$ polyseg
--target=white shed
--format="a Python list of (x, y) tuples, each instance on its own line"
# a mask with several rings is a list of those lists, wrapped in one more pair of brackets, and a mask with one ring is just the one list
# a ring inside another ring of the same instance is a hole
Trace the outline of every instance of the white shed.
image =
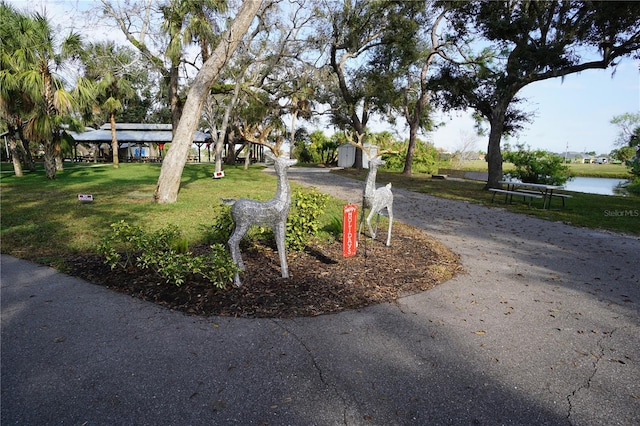
[(344, 144), (338, 147), (338, 167), (348, 168), (353, 166), (355, 162), (355, 153), (356, 147), (352, 145), (348, 144)]
[[(356, 147), (350, 144), (344, 144), (338, 147), (338, 167), (344, 167), (346, 168), (353, 167), (354, 163), (355, 163)], [(364, 144), (365, 149), (367, 149), (375, 156), (377, 153), (377, 146), (369, 144)], [(363, 168), (368, 168), (368, 164), (370, 159), (366, 151), (363, 151)]]

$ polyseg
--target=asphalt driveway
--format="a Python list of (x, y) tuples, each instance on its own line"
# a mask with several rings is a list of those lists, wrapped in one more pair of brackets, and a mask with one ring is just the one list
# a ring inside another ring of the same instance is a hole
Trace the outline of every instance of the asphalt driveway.
[[(4, 255), (1, 259), (1, 425), (227, 425), (497, 425), (640, 425), (640, 239), (514, 215), (498, 207), (491, 208), (394, 189), (396, 219), (422, 229), (460, 254), (466, 272), (434, 289), (388, 304), (333, 315), (292, 319), (196, 318), (165, 309), (59, 273), (51, 269)], [(294, 169), (289, 177), (350, 202), (360, 202), (363, 183), (326, 173)]]

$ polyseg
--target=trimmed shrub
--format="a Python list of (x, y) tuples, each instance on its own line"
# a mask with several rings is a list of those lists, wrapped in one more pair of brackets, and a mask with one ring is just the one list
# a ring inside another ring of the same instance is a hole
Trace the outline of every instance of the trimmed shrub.
[(328, 201), (328, 195), (320, 193), (313, 189), (305, 191), (295, 191), (292, 195), (292, 203), (287, 222), (286, 240), (286, 244), (289, 249), (297, 251), (303, 250), (311, 238), (318, 235), (320, 228), (320, 220)]
[(148, 269), (152, 270), (171, 284), (179, 286), (191, 277), (198, 275), (208, 280), (216, 287), (222, 289), (232, 282), (237, 269), (224, 245), (220, 244), (211, 245), (211, 251), (205, 255), (195, 255), (189, 251), (186, 239), (182, 237), (177, 227), (172, 225), (153, 232), (147, 232), (138, 226), (130, 225), (125, 220), (111, 224), (111, 233), (102, 239), (97, 251), (105, 257), (105, 262), (113, 269), (117, 267)]

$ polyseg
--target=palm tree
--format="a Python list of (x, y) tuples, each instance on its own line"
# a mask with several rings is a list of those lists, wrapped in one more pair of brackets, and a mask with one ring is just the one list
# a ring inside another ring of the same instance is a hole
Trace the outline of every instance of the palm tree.
[(53, 32), (46, 18), (38, 13), (28, 17), (16, 12), (8, 17), (15, 20), (13, 27), (17, 30), (14, 34), (14, 42), (10, 49), (6, 51), (7, 59), (12, 65), (21, 95), (30, 100), (30, 110), (25, 112), (26, 124), (23, 131), (27, 139), (41, 143), (44, 148), (45, 171), (47, 179), (55, 179), (57, 170), (62, 170), (61, 151), (61, 139), (62, 129), (66, 126), (75, 126), (79, 124), (71, 114), (79, 102), (87, 102), (92, 96), (85, 80), (80, 79), (73, 93), (66, 90), (61, 79), (54, 73), (66, 60), (78, 57), (83, 45), (78, 34), (72, 33), (62, 42), (59, 53), (55, 49)]
[(0, 116), (6, 125), (8, 133), (8, 145), (11, 153), (15, 176), (19, 177), (23, 176), (22, 159), (25, 155), (23, 146), (19, 136), (22, 126), (22, 112), (20, 92), (16, 88), (15, 76), (11, 75), (3, 66), (0, 72)]
[(23, 125), (23, 115), (32, 108), (32, 102), (28, 97), (23, 95), (18, 74), (20, 70), (13, 59), (12, 53), (17, 49), (20, 41), (16, 36), (23, 23), (24, 17), (11, 7), (3, 3), (0, 6), (0, 51), (0, 117), (6, 125), (8, 132), (8, 142), (11, 153), (15, 175), (22, 176), (22, 162), (26, 162), (29, 169), (35, 170), (35, 165), (29, 151), (25, 147), (22, 142), (28, 147), (27, 142), (22, 135)]
[(137, 94), (132, 81), (137, 78), (136, 73), (131, 71), (134, 60), (132, 53), (127, 48), (117, 48), (113, 42), (99, 44), (90, 44), (83, 55), (83, 61), (85, 65), (85, 77), (95, 83), (96, 95), (96, 102), (100, 111), (107, 114), (111, 130), (111, 144), (113, 156), (113, 168), (119, 168), (118, 143), (116, 135), (116, 115), (124, 109), (123, 100), (135, 98)]
[(226, 11), (226, 0), (170, 0), (168, 4), (161, 8), (164, 20), (162, 25), (169, 37), (169, 42), (165, 53), (170, 62), (169, 77), (169, 100), (174, 132), (182, 114), (184, 101), (180, 99), (178, 92), (179, 68), (183, 59), (183, 48), (189, 44), (195, 42), (199, 44), (203, 63), (208, 59), (210, 46), (214, 44), (216, 36), (212, 26), (210, 16), (214, 13)]
[[(156, 6), (149, 0), (142, 13), (137, 9), (126, 10), (125, 5), (116, 7), (109, 0), (102, 0), (105, 14), (115, 20), (127, 39), (162, 77), (162, 87), (168, 92), (167, 97), (174, 133), (181, 117), (184, 104), (184, 96), (180, 96), (180, 68), (185, 62), (183, 56), (184, 47), (192, 43), (199, 43), (203, 64), (209, 58), (211, 47), (217, 44), (216, 28), (213, 24), (212, 15), (226, 11), (226, 0), (167, 0), (159, 9), (162, 15), (162, 30), (166, 33), (167, 38), (164, 51), (157, 55), (152, 52), (146, 40), (150, 23), (151, 9)], [(141, 26), (136, 32), (132, 28), (131, 22), (142, 20)]]
[(212, 55), (203, 65), (191, 84), (185, 104), (185, 112), (174, 131), (172, 145), (163, 162), (160, 175), (154, 196), (154, 200), (159, 203), (172, 203), (176, 201), (180, 184), (180, 180), (189, 148), (192, 143), (195, 130), (200, 119), (203, 105), (213, 84), (239, 44), (253, 21), (262, 3), (262, 0), (245, 0), (242, 4), (232, 23), (218, 44)]

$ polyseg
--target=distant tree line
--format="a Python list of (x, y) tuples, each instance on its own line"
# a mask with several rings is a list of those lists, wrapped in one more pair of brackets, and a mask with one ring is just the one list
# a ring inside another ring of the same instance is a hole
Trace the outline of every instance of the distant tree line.
[[(76, 32), (58, 40), (46, 17), (25, 13), (3, 2), (0, 7), (0, 114), (3, 130), (8, 130), (15, 171), (24, 164), (31, 168), (34, 159), (28, 157), (34, 144), (43, 149), (48, 178), (54, 179), (65, 149), (64, 130), (122, 120), (144, 122), (172, 122), (174, 138), (164, 162), (155, 195), (157, 203), (176, 202), (183, 166), (196, 128), (209, 131), (214, 141), (216, 168), (221, 169), (224, 161), (235, 162), (235, 156), (259, 139), (242, 136), (263, 135), (272, 142), (288, 140), (290, 154), (330, 163), (340, 136), (320, 142), (301, 138), (297, 130), (328, 125), (336, 136), (347, 130), (372, 143), (371, 119), (405, 126), (407, 133), (396, 148), (403, 174), (412, 175), (414, 165), (425, 161), (426, 144), (419, 139), (437, 127), (434, 111), (472, 110), (487, 140), (488, 187), (497, 187), (502, 177), (502, 136), (515, 134), (531, 117), (519, 92), (529, 84), (594, 68), (614, 68), (626, 57), (637, 58), (640, 45), (640, 6), (637, 2), (577, 1), (568, 2), (506, 1), (299, 0), (295, 2), (246, 0), (237, 8), (223, 0), (104, 1), (88, 14), (122, 32), (128, 42), (127, 46), (85, 41)], [(362, 167), (362, 157), (358, 151), (355, 167)]]

